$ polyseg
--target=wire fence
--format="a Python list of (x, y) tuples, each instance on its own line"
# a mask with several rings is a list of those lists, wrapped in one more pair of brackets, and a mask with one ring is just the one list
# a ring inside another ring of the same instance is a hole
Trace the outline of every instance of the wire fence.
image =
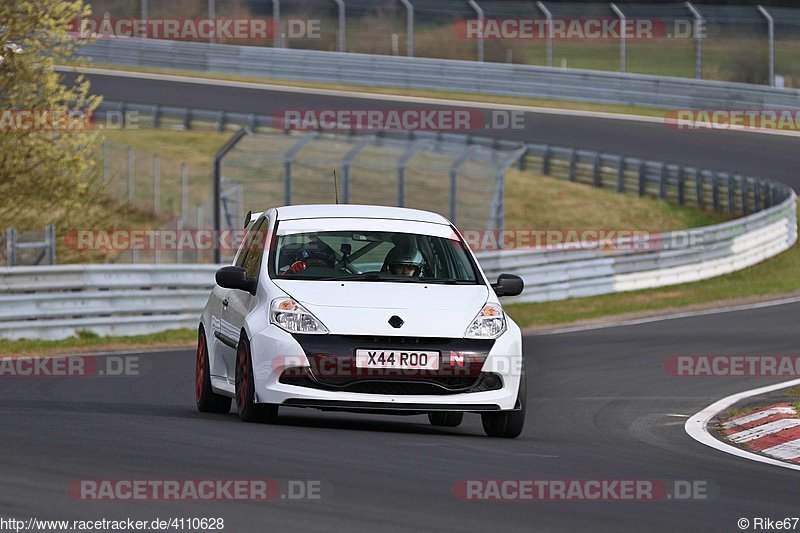
[(190, 179), (194, 182), (200, 178), (187, 164), (168, 158), (164, 158), (160, 154), (136, 149), (124, 143), (104, 140), (97, 158), (101, 161), (104, 183), (108, 194), (130, 207), (155, 214), (168, 216), (180, 213), (184, 203), (200, 200), (189, 196), (191, 189), (187, 186), (182, 188), (183, 182)]
[[(102, 174), (107, 199), (113, 202), (124, 215), (124, 227), (132, 232), (139, 228), (150, 228), (154, 224), (162, 230), (181, 230), (185, 228), (210, 228), (210, 182), (209, 173), (177, 159), (121, 142), (105, 139), (100, 146), (96, 155), (99, 170)], [(163, 253), (158, 246), (146, 249), (111, 250), (107, 257), (109, 261), (121, 263), (159, 262), (201, 262), (209, 260), (210, 255), (204, 260), (204, 252), (195, 249), (173, 253)], [(235, 184), (227, 184), (225, 199), (232, 210), (238, 209), (238, 216), (241, 220), (241, 209), (235, 205), (241, 203)], [(103, 228), (110, 231), (117, 228)], [(113, 226), (119, 226), (118, 221)]]

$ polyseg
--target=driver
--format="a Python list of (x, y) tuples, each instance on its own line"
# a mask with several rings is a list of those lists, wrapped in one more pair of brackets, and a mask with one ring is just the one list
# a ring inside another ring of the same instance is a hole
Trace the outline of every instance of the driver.
[(334, 268), (336, 260), (335, 252), (327, 244), (320, 240), (316, 239), (304, 245), (299, 251), (294, 261), (285, 273), (297, 273), (311, 267)]
[(424, 259), (420, 251), (416, 248), (412, 248), (404, 250), (396, 246), (387, 254), (384, 264), (386, 269), (393, 275), (409, 277), (420, 277), (424, 265)]

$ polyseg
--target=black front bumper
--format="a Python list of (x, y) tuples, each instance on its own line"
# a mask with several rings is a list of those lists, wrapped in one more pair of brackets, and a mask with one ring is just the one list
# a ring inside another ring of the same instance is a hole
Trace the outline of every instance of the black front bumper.
[[(495, 340), (391, 336), (387, 337), (337, 335), (293, 335), (304, 350), (310, 367), (287, 368), (279, 378), (280, 383), (310, 388), (367, 394), (410, 395), (434, 395), (480, 392), (502, 389), (503, 383), (499, 374), (480, 372)], [(356, 349), (406, 351), (436, 351), (440, 353), (439, 368), (434, 370), (365, 369), (355, 367)]]

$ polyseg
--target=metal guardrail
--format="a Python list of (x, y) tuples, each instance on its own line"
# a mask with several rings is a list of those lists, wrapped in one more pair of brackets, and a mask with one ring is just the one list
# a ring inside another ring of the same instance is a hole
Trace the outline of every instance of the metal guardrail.
[(66, 338), (83, 329), (102, 335), (136, 335), (177, 328), (193, 328), (197, 326), (199, 315), (207, 299), (217, 265), (130, 265), (75, 265), (36, 267), (16, 267), (0, 269), (0, 337), (53, 339)]
[(159, 265), (145, 264), (99, 265), (87, 264), (39, 267), (16, 267), (0, 269), (0, 293), (21, 292), (34, 293), (44, 291), (71, 289), (92, 290), (117, 289), (137, 289), (152, 290), (159, 287), (172, 288), (189, 288), (208, 285), (207, 273), (213, 271), (209, 265)]
[[(99, 116), (104, 117), (106, 121), (115, 120), (118, 127), (130, 127), (137, 128), (145, 125), (154, 128), (164, 126), (163, 121), (167, 120), (180, 121), (175, 125), (186, 129), (190, 129), (199, 123), (213, 127), (217, 131), (222, 132), (229, 126), (237, 126), (246, 127), (252, 130), (264, 127), (272, 127), (276, 120), (268, 115), (252, 113), (241, 113), (173, 106), (165, 106), (158, 104), (147, 104), (124, 101), (103, 100), (94, 112)], [(147, 117), (147, 123), (143, 124), (140, 117)]]
[(86, 44), (79, 54), (94, 59), (95, 63), (236, 74), (250, 76), (377, 86), (456, 91), (463, 92), (670, 108), (707, 109), (782, 109), (800, 106), (800, 89), (785, 89), (747, 84), (644, 75), (483, 62), (243, 46), (147, 39), (105, 39)]

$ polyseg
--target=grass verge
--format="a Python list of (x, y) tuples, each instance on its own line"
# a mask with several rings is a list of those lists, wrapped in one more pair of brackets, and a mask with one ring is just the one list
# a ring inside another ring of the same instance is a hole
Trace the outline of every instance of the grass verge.
[(505, 228), (512, 230), (528, 229), (545, 230), (644, 230), (654, 232), (662, 232), (710, 225), (728, 220), (728, 216), (720, 212), (703, 210), (690, 206), (680, 206), (648, 197), (642, 197), (632, 194), (620, 194), (610, 190), (512, 169), (506, 171)]
[(718, 431), (722, 429), (722, 422), (732, 418), (737, 417), (743, 416), (754, 412), (758, 410), (764, 408), (760, 406), (751, 406), (749, 407), (744, 407), (734, 408), (724, 411), (724, 414), (718, 416), (720, 422), (717, 427)]
[(4, 339), (0, 340), (0, 356), (27, 355), (49, 355), (85, 353), (122, 350), (146, 350), (162, 348), (185, 347), (189, 348), (195, 345), (197, 333), (194, 329), (183, 328), (164, 331), (152, 334), (132, 336), (108, 336), (102, 337), (90, 332), (82, 331), (75, 336), (66, 339), (56, 340), (44, 340), (28, 339), (12, 340)]

